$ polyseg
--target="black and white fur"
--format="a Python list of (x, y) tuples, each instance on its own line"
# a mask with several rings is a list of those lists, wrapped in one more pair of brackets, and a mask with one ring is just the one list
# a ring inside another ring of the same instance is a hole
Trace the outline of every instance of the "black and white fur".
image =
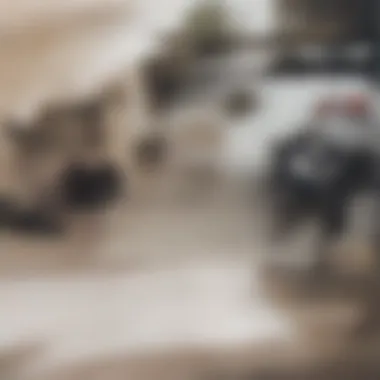
[(330, 245), (345, 231), (349, 217), (348, 213), (349, 207), (355, 196), (366, 189), (372, 188), (374, 184), (377, 157), (371, 145), (374, 134), (371, 124), (358, 126), (359, 120), (337, 118), (325, 120), (320, 120), (318, 125), (305, 128), (298, 132), (281, 140), (274, 148), (269, 176), (270, 198), (273, 213), (272, 238), (278, 241), (285, 238), (305, 222), (312, 218), (316, 220), (320, 233), (319, 241), (315, 248), (316, 262), (315, 269), (322, 270), (326, 269), (326, 254)]

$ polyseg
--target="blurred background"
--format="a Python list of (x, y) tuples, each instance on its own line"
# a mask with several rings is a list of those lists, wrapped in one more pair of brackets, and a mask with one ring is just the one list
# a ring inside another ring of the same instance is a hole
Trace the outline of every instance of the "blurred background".
[[(0, 86), (0, 110), (2, 127), (2, 196), (14, 195), (33, 193), (33, 212), (24, 215), (22, 206), (0, 200), (1, 223), (0, 256), (0, 378), (25, 380), (124, 379), (351, 379), (380, 377), (379, 357), (379, 216), (379, 117), (377, 108), (379, 71), (378, 1), (372, 0), (165, 0), (137, 4), (125, 19), (122, 14), (127, 1), (87, 1), (65, 6), (52, 0), (41, 6), (25, 1), (1, 6), (8, 17), (0, 17)], [(132, 114), (134, 94), (142, 94), (147, 103), (141, 119), (121, 122), (121, 130), (136, 131), (126, 137), (112, 126), (116, 119), (103, 119), (90, 107), (78, 116), (84, 99), (96, 96), (99, 83), (128, 89), (99, 97), (101, 105), (114, 95), (121, 113)], [(53, 162), (91, 162), (90, 166), (71, 169), (62, 186), (45, 180), (56, 167)], [(121, 201), (109, 205), (101, 198), (99, 208), (89, 209), (87, 202), (116, 193), (115, 169), (123, 171), (126, 184)], [(68, 211), (49, 199), (57, 189), (80, 209)], [(98, 170), (98, 151), (106, 150), (105, 157), (118, 157), (111, 168)], [(125, 169), (116, 152), (120, 145), (129, 161)], [(117, 71), (131, 74), (131, 81), (111, 77)], [(94, 138), (96, 149), (79, 141)], [(65, 231), (50, 235), (57, 222)], [(17, 128), (30, 116), (30, 128)], [(18, 169), (23, 180), (13, 181)], [(54, 103), (53, 113), (43, 114)], [(6, 138), (10, 129), (15, 140)]]

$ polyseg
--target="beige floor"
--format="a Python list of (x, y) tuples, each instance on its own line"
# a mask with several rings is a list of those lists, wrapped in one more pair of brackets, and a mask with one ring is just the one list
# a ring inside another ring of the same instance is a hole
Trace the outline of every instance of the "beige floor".
[(336, 357), (344, 345), (347, 334), (356, 322), (360, 311), (356, 299), (338, 297), (314, 301), (309, 296), (298, 301), (285, 291), (285, 283), (276, 284), (261, 274), (259, 253), (263, 250), (263, 226), (259, 211), (255, 211), (239, 186), (220, 185), (191, 194), (181, 192), (172, 185), (170, 194), (154, 191), (154, 187), (138, 200), (131, 200), (123, 206), (94, 218), (87, 216), (76, 217), (67, 240), (44, 242), (28, 240), (6, 234), (1, 241), (0, 335), (5, 357), (13, 354), (15, 366), (7, 369), (20, 371), (20, 379), (123, 379), (190, 378), (198, 378), (215, 374), (242, 373), (246, 370), (280, 366), (303, 366)]

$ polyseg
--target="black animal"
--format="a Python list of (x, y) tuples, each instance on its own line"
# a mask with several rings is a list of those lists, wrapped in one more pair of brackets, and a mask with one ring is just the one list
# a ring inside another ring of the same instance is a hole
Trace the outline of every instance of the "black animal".
[(374, 182), (376, 162), (374, 153), (367, 147), (347, 148), (325, 138), (314, 131), (305, 130), (282, 140), (274, 147), (271, 167), (269, 177), (270, 202), (273, 207), (274, 218), (272, 238), (278, 240), (287, 236), (304, 221), (308, 218), (314, 218), (318, 223), (321, 235), (316, 250), (317, 259), (316, 270), (326, 271), (326, 259), (325, 254), (330, 243), (344, 232), (348, 217), (347, 213), (350, 202), (361, 191), (372, 186)]

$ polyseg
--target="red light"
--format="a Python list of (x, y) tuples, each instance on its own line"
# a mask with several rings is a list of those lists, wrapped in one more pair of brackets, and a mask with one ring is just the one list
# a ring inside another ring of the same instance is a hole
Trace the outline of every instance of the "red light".
[(345, 102), (345, 106), (346, 112), (347, 112), (351, 115), (359, 116), (364, 115), (365, 115), (369, 112), (370, 104), (369, 99), (366, 97), (362, 95), (353, 95), (349, 97), (348, 97)]

